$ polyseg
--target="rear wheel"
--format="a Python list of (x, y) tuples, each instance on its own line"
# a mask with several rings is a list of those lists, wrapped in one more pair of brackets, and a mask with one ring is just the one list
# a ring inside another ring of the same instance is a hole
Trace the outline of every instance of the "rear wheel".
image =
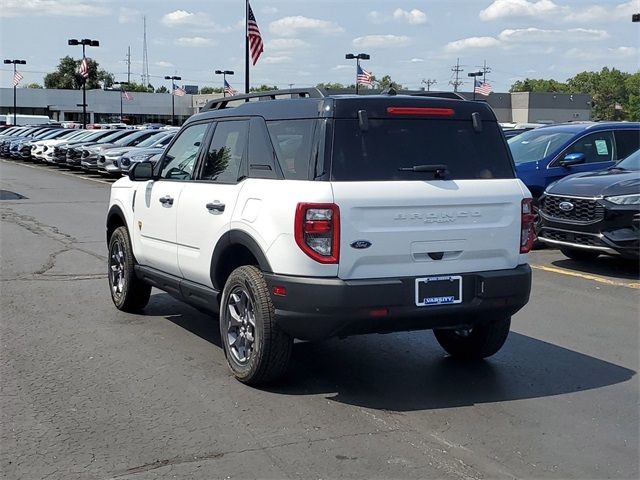
[(561, 248), (560, 251), (567, 257), (573, 260), (580, 261), (586, 261), (593, 260), (598, 257), (600, 253), (596, 251), (579, 249), (575, 248)]
[(109, 285), (112, 299), (116, 307), (122, 311), (131, 312), (135, 312), (144, 308), (147, 304), (150, 298), (151, 286), (136, 277), (134, 270), (135, 260), (133, 254), (127, 227), (118, 227), (112, 234), (109, 241), (108, 274)]
[(262, 272), (254, 266), (242, 266), (233, 271), (226, 282), (223, 292), (220, 313), (220, 331), (228, 364), (235, 377), (241, 382), (252, 385), (263, 384), (274, 380), (285, 374), (292, 351), (293, 339), (279, 328), (275, 320), (275, 310)]
[(434, 330), (434, 335), (441, 346), (446, 352), (455, 357), (470, 359), (479, 359), (488, 357), (499, 351), (506, 341), (510, 328), (510, 317), (507, 318), (467, 328), (455, 329), (438, 329)]

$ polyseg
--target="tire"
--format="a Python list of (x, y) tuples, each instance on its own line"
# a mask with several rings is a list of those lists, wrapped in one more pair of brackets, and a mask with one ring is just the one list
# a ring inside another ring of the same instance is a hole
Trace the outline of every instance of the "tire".
[(587, 261), (596, 259), (600, 254), (599, 252), (595, 251), (578, 249), (576, 248), (561, 248), (560, 250), (562, 254), (569, 258), (573, 260), (580, 261)]
[(220, 311), (220, 332), (228, 365), (236, 379), (246, 384), (257, 385), (274, 381), (286, 372), (291, 355), (293, 339), (279, 328), (275, 320), (275, 310), (262, 272), (254, 266), (242, 266), (233, 271), (224, 286)]
[(114, 230), (109, 240), (108, 273), (108, 278), (111, 295), (113, 302), (118, 309), (127, 312), (136, 312), (142, 310), (147, 304), (150, 298), (151, 286), (136, 277), (134, 270), (135, 261), (127, 228), (123, 226)]
[(511, 317), (476, 326), (469, 329), (438, 329), (434, 330), (434, 334), (438, 342), (444, 350), (452, 356), (465, 359), (482, 359), (493, 355), (499, 351), (507, 339), (510, 328)]

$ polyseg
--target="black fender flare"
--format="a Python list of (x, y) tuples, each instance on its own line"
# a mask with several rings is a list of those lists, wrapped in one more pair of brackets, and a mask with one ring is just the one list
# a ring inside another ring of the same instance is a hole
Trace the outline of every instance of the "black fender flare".
[(109, 229), (108, 227), (113, 217), (119, 217), (124, 225), (127, 226), (126, 216), (122, 210), (118, 205), (113, 205), (109, 210), (107, 215), (106, 226), (107, 244), (109, 241)]
[(247, 248), (256, 259), (261, 270), (266, 273), (273, 273), (266, 256), (257, 242), (250, 234), (240, 230), (230, 230), (221, 237), (215, 247), (212, 256), (210, 266), (210, 276), (214, 287), (222, 292), (223, 285), (217, 285), (216, 276), (216, 269), (222, 256), (228, 248), (234, 245), (241, 245)]

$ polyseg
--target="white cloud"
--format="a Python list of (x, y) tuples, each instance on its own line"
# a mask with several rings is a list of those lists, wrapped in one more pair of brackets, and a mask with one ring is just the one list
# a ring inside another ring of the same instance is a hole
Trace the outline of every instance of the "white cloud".
[(640, 53), (640, 49), (636, 47), (632, 47), (620, 46), (622, 47), (597, 49), (591, 48), (574, 48), (567, 50), (564, 54), (565, 57), (571, 59), (576, 59), (588, 61), (598, 61), (604, 60), (608, 61), (623, 60), (630, 58), (637, 57)]
[(551, 30), (535, 28), (528, 28), (524, 29), (507, 29), (502, 31), (498, 37), (501, 41), (511, 43), (555, 42), (572, 42), (597, 41), (605, 39), (609, 37), (608, 33), (603, 30), (599, 30), (578, 28), (565, 30)]
[(78, 17), (101, 16), (110, 14), (110, 9), (106, 8), (102, 2), (91, 1), (87, 0), (2, 0), (2, 4), (0, 10), (0, 17), (42, 16), (65, 16)]
[(367, 14), (367, 18), (373, 23), (379, 24), (380, 23), (384, 22), (384, 17), (380, 12), (373, 10), (375, 11), (372, 11)]
[(161, 23), (168, 27), (191, 27), (196, 29), (222, 33), (230, 32), (236, 30), (241, 30), (245, 28), (244, 19), (239, 20), (231, 26), (222, 26), (215, 23), (207, 13), (199, 12), (191, 12), (184, 10), (176, 10), (166, 14), (161, 19)]
[(120, 7), (119, 12), (118, 19), (118, 23), (123, 24), (129, 23), (137, 19), (142, 14), (139, 11), (127, 8)]
[(180, 46), (191, 47), (201, 47), (212, 46), (216, 45), (216, 42), (209, 38), (205, 38), (196, 36), (197, 37), (181, 37), (176, 40), (175, 43)]
[(449, 42), (445, 47), (445, 51), (450, 52), (458, 52), (466, 49), (473, 48), (489, 48), (496, 47), (500, 45), (500, 41), (493, 37), (471, 37), (451, 42)]
[(315, 33), (324, 34), (331, 34), (340, 33), (345, 30), (334, 22), (300, 16), (288, 16), (275, 21), (269, 24), (269, 31), (276, 36), (285, 37), (297, 37), (303, 34)]
[(407, 36), (402, 35), (398, 36), (388, 34), (390, 35), (369, 35), (355, 38), (352, 42), (353, 45), (357, 47), (367, 48), (386, 47), (397, 47), (406, 46), (411, 43), (411, 39)]
[(534, 17), (551, 14), (555, 11), (559, 11), (559, 7), (551, 0), (496, 0), (485, 9), (480, 11), (479, 16), (482, 21), (489, 21), (503, 18), (518, 17)]
[(267, 56), (261, 61), (265, 64), (279, 64), (286, 63), (292, 60), (291, 59), (291, 58), (287, 56)]
[(169, 68), (175, 66), (171, 63), (166, 61), (159, 61), (154, 63), (156, 64), (154, 65), (164, 68)]
[(293, 38), (287, 39), (281, 38), (279, 39), (274, 39), (267, 43), (267, 50), (288, 50), (306, 47), (310, 46), (308, 43), (302, 40)]
[(333, 67), (332, 66), (332, 70), (337, 71), (346, 70), (350, 70), (354, 69), (354, 66), (352, 65), (341, 64)]
[(420, 10), (416, 9), (412, 9), (411, 11), (407, 11), (399, 8), (394, 11), (393, 15), (394, 19), (408, 22), (409, 24), (414, 25), (423, 24), (427, 22), (427, 17), (425, 13)]
[(276, 7), (270, 6), (266, 6), (262, 8), (261, 9), (261, 13), (265, 14), (266, 15), (272, 15), (278, 12), (278, 10)]
[(201, 20), (198, 20), (198, 16), (196, 14), (183, 10), (177, 10), (166, 14), (162, 17), (161, 22), (165, 25), (170, 27), (190, 25), (201, 25)]
[(424, 59), (420, 58), (413, 58), (409, 61), (412, 63), (421, 63), (425, 61)]

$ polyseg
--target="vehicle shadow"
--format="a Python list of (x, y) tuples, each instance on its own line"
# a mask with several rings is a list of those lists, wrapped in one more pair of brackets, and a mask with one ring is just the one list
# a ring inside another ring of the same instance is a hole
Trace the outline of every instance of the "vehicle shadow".
[(602, 255), (595, 259), (587, 261), (579, 261), (568, 259), (562, 259), (551, 262), (554, 266), (577, 271), (585, 273), (617, 278), (621, 279), (636, 280), (640, 279), (640, 262), (636, 260)]
[[(449, 408), (478, 404), (561, 395), (613, 385), (627, 381), (637, 373), (633, 370), (512, 331), (503, 349), (490, 359), (476, 362), (465, 362), (447, 356), (439, 346), (429, 330), (381, 335), (366, 335), (320, 342), (295, 342), (289, 371), (281, 381), (261, 389), (268, 392), (289, 395), (324, 395), (332, 401), (369, 408), (394, 411), (407, 411)], [(175, 300), (167, 294), (154, 294), (144, 314), (161, 316), (222, 349), (217, 320)]]

